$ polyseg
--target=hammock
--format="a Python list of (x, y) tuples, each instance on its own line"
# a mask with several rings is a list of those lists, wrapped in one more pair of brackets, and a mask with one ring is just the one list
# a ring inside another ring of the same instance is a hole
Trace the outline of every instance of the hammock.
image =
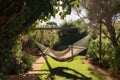
[(52, 49), (51, 49), (48, 47), (47, 47), (44, 45), (32, 39), (40, 49), (42, 52), (42, 54), (47, 55), (58, 61), (66, 61), (72, 58), (80, 53), (85, 49), (86, 49), (86, 47), (88, 43), (90, 35), (88, 35), (78, 41), (69, 46), (66, 50), (62, 51), (56, 51)]

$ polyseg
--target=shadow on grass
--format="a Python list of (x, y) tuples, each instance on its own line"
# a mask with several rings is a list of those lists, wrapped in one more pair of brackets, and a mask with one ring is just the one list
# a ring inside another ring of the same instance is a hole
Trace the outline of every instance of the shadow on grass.
[(102, 75), (101, 74), (94, 71), (93, 69), (89, 68), (88, 69), (91, 73), (92, 75), (96, 77), (100, 80), (105, 80), (105, 78), (100, 76)]
[[(44, 71), (47, 72), (45, 71), (49, 72), (48, 75), (46, 74), (43, 73), (45, 72), (42, 72), (42, 74), (39, 74), (39, 79), (37, 80), (41, 80), (41, 76), (42, 77), (44, 76), (42, 75), (46, 75), (46, 79), (49, 80), (56, 80), (55, 77), (55, 75), (66, 78), (66, 79), (75, 80), (92, 80), (92, 78), (88, 77), (87, 77), (81, 73), (80, 73), (77, 71), (73, 69), (71, 69), (67, 67), (60, 67), (52, 68), (47, 59), (44, 57), (46, 63), (48, 67), (48, 70), (40, 70), (40, 71)], [(73, 73), (70, 73), (71, 72)]]
[[(92, 78), (89, 77), (87, 77), (81, 73), (80, 73), (78, 71), (75, 71), (75, 70), (66, 67), (57, 67), (57, 68), (53, 68), (53, 69), (51, 69), (51, 74), (48, 74), (47, 78), (52, 77), (52, 80), (54, 80), (54, 77), (56, 74), (57, 76), (63, 77), (67, 79), (70, 79), (70, 80), (77, 80), (78, 79), (78, 80), (92, 80)], [(38, 75), (40, 76), (44, 74)], [(44, 71), (44, 70), (41, 70), (41, 71)], [(46, 69), (45, 71), (47, 71)], [(72, 73), (69, 72), (72, 72)], [(49, 71), (49, 70), (48, 71)], [(72, 74), (73, 73), (73, 74)], [(50, 79), (51, 79), (51, 78)]]

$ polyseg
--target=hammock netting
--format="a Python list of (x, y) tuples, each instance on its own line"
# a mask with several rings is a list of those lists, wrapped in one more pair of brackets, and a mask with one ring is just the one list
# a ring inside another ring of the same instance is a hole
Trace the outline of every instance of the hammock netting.
[(65, 50), (61, 51), (56, 51), (52, 49), (51, 49), (48, 47), (47, 47), (44, 45), (38, 42), (33, 39), (32, 39), (36, 44), (39, 48), (41, 50), (42, 54), (47, 55), (58, 61), (66, 61), (72, 58), (80, 53), (85, 49), (86, 49), (86, 47), (88, 43), (90, 35), (88, 35), (83, 38), (77, 41), (71, 45)]

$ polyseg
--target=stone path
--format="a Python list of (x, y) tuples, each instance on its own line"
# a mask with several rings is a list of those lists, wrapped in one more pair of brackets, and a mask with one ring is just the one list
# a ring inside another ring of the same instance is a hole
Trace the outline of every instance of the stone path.
[(35, 80), (35, 75), (40, 73), (40, 69), (45, 60), (44, 59), (43, 57), (39, 57), (33, 65), (32, 68), (33, 69), (27, 72), (27, 73), (23, 75), (24, 74), (20, 75), (7, 75), (5, 79), (6, 80)]
[(45, 61), (43, 57), (39, 57), (41, 58), (38, 58), (36, 62), (32, 65), (32, 70), (28, 71), (29, 72), (25, 74), (39, 74), (40, 72), (41, 67), (44, 62)]

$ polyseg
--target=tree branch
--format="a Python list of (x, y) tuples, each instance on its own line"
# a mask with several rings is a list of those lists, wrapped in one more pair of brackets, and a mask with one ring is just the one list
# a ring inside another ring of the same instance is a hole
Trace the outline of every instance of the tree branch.
[(38, 16), (33, 15), (29, 18), (30, 19), (26, 21), (23, 25), (21, 29), (22, 30), (19, 30), (16, 34), (16, 35), (20, 34), (26, 30), (27, 28), (28, 30), (28, 26), (29, 28), (31, 24), (32, 25), (38, 18)]
[(104, 34), (107, 38), (111, 40), (111, 39), (104, 30), (102, 30)]
[(2, 25), (0, 25), (1, 26), (0, 30), (0, 34), (4, 32), (4, 29), (10, 25), (17, 17), (21, 15), (26, 8), (24, 4), (21, 9), (18, 13), (14, 13), (9, 17), (8, 18)]
[(120, 32), (118, 36), (117, 37), (117, 41), (120, 37)]
[(113, 19), (112, 25), (114, 25), (116, 20), (117, 20), (118, 16), (120, 16), (120, 15), (115, 15)]

